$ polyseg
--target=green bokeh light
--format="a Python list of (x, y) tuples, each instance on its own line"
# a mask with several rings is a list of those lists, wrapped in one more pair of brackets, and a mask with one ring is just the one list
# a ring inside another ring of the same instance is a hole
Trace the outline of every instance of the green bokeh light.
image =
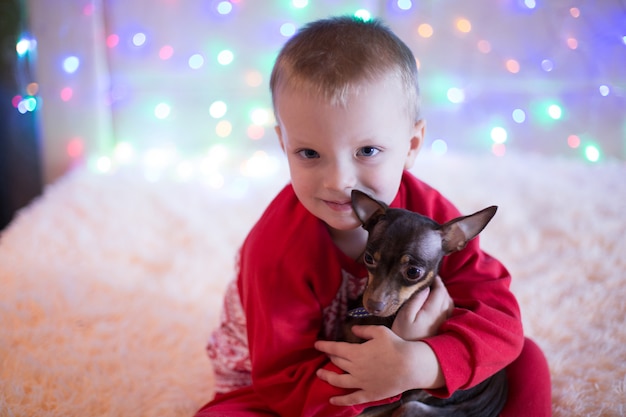
[(596, 162), (600, 160), (601, 154), (600, 150), (598, 146), (594, 144), (588, 144), (584, 149), (585, 156), (587, 160), (591, 162)]

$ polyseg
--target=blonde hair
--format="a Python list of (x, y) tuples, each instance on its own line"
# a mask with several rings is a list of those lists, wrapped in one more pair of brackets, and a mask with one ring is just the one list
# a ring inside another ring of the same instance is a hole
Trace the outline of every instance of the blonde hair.
[(406, 93), (407, 109), (411, 117), (419, 120), (420, 106), (418, 72), (415, 57), (405, 43), (401, 40), (386, 26), (378, 20), (365, 21), (358, 18), (346, 16), (318, 20), (306, 25), (285, 44), (278, 55), (271, 75), (270, 86), (274, 108), (276, 103), (276, 96), (281, 89), (299, 89), (325, 99), (334, 105), (345, 105), (350, 94), (357, 93), (364, 83), (375, 81), (390, 75), (399, 78)]

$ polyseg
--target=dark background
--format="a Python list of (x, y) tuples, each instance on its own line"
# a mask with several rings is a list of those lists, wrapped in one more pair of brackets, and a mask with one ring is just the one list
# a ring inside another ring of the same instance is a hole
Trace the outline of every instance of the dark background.
[(39, 143), (37, 135), (37, 112), (28, 112), (21, 114), (12, 106), (13, 96), (24, 94), (22, 81), (31, 77), (31, 62), (21, 62), (18, 58), (15, 47), (19, 36), (26, 28), (26, 11), (23, 2), (15, 0), (0, 0), (0, 230), (4, 229), (15, 216), (15, 212), (26, 205), (35, 197), (41, 193), (42, 179), (39, 157)]

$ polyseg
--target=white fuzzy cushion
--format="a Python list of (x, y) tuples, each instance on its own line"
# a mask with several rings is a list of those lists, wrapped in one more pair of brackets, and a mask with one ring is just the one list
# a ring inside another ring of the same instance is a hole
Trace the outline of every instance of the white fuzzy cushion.
[[(238, 246), (269, 200), (288, 180), (284, 170), (269, 180), (252, 182), (248, 191), (238, 196), (210, 189), (195, 179), (187, 183), (145, 181), (136, 170), (128, 169), (105, 175), (76, 170), (45, 190), (45, 194), (25, 208), (0, 237), (0, 414), (14, 416), (188, 416), (212, 397), (212, 371), (203, 348), (221, 308), (221, 295), (233, 272), (234, 257)], [(520, 300), (526, 332), (544, 349), (551, 366), (554, 416), (622, 416), (626, 411), (626, 167), (623, 163), (588, 164), (560, 159), (524, 156), (489, 157), (421, 155), (413, 172), (438, 188), (466, 214), (494, 203), (501, 208), (481, 237), (484, 248), (503, 261), (514, 275), (513, 290)]]

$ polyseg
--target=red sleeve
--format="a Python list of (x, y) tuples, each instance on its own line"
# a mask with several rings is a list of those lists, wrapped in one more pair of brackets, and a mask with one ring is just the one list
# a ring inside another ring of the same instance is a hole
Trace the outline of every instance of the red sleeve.
[[(435, 395), (448, 396), (457, 389), (468, 389), (510, 364), (520, 354), (523, 344), (523, 332), (519, 307), (516, 299), (510, 290), (511, 275), (501, 263), (481, 250), (477, 236), (461, 251), (445, 256), (439, 273), (455, 305), (454, 314), (441, 326), (439, 335), (425, 340), (434, 351), (439, 361), (447, 385), (443, 389), (431, 391)], [(437, 191), (406, 173), (399, 196), (394, 203), (433, 218), (441, 224), (462, 214)]]
[(346, 395), (348, 391), (334, 387), (318, 378), (316, 374), (317, 369), (324, 367), (339, 372), (329, 361), (326, 355), (314, 349), (314, 344), (320, 337), (323, 321), (323, 310), (334, 298), (341, 282), (341, 267), (332, 245), (330, 238), (324, 226), (301, 206), (289, 188), (280, 194), (251, 232), (243, 246), (240, 261), (239, 284), (241, 298), (246, 315), (252, 371), (253, 388), (272, 410), (281, 415), (318, 416), (357, 416), (366, 406), (344, 407), (333, 406), (328, 402), (331, 396)]

